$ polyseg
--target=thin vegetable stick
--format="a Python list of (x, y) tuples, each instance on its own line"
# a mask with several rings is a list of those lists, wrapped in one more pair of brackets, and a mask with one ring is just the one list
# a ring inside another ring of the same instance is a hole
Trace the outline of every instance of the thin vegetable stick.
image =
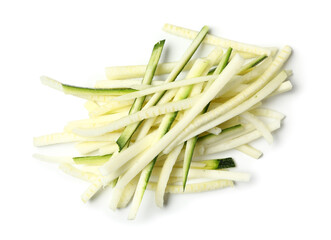
[[(141, 85), (141, 83), (142, 79), (130, 79), (128, 80), (100, 80), (96, 82), (95, 87), (96, 88), (132, 88), (141, 90), (147, 88), (151, 87), (147, 85)], [(152, 86), (156, 86), (164, 84), (164, 81), (157, 80), (153, 80), (151, 84)]]
[[(205, 149), (204, 155), (209, 155), (221, 152), (235, 148), (244, 144), (250, 143), (251, 142), (261, 137), (262, 135), (260, 131), (256, 130), (253, 131), (244, 135), (225, 142), (217, 143), (214, 144), (209, 147)], [(268, 125), (268, 127), (270, 131), (274, 131), (280, 128), (280, 127), (279, 123), (273, 122), (274, 123)], [(201, 156), (199, 156), (195, 159), (199, 160), (203, 160)]]
[(111, 111), (112, 111), (123, 108), (124, 107), (131, 106), (133, 102), (132, 100), (128, 100), (124, 101), (112, 101), (103, 105), (102, 105), (90, 112), (90, 117), (95, 117), (106, 114), (107, 113)]
[(119, 148), (117, 144), (115, 143), (112, 143), (99, 147), (98, 152), (103, 155), (104, 154), (108, 154), (113, 153), (119, 150)]
[(108, 142), (101, 142), (95, 141), (97, 142), (80, 142), (76, 144), (75, 143), (75, 148), (77, 149), (80, 154), (87, 154), (97, 150), (101, 147), (106, 145), (110, 143)]
[(239, 146), (235, 148), (237, 150), (243, 153), (256, 159), (259, 159), (262, 155), (263, 153), (259, 150), (255, 148), (248, 144), (244, 144), (244, 145)]
[(215, 135), (219, 135), (222, 131), (222, 129), (218, 127), (213, 127), (215, 128), (212, 128), (208, 130), (207, 131), (207, 132)]
[(96, 181), (96, 180), (100, 178), (99, 176), (92, 173), (83, 171), (77, 168), (70, 164), (66, 163), (61, 163), (59, 166), (60, 169), (67, 174), (68, 174), (72, 176), (92, 183)]
[(136, 176), (131, 182), (126, 185), (122, 194), (119, 202), (118, 203), (117, 208), (122, 208), (126, 207), (129, 203), (133, 196), (138, 182), (138, 177), (140, 176)]
[(159, 179), (155, 193), (155, 201), (158, 207), (163, 207), (164, 199), (164, 195), (167, 184), (168, 181), (171, 173), (179, 154), (183, 147), (183, 143), (182, 145), (177, 146), (168, 156), (162, 168), (161, 172), (159, 176)]
[[(118, 80), (143, 77), (142, 76), (144, 75), (146, 69), (146, 65), (138, 65), (134, 66), (124, 66), (106, 67), (105, 71), (106, 75), (109, 80)], [(155, 75), (159, 75), (166, 74), (170, 73), (178, 64), (178, 62), (170, 62), (168, 63), (162, 63), (158, 64), (158, 66), (156, 70)], [(193, 65), (196, 59), (192, 59), (186, 64), (182, 71), (186, 71), (190, 69)]]
[(286, 81), (282, 83), (282, 85), (267, 97), (270, 97), (283, 93), (287, 92), (291, 90), (292, 90), (293, 86), (291, 82), (290, 81)]
[(91, 129), (87, 128), (88, 129), (80, 128), (76, 128), (72, 130), (76, 135), (90, 137), (102, 135), (108, 132), (111, 132), (119, 129), (129, 125), (133, 123), (139, 122), (145, 119), (154, 117), (168, 113), (175, 112), (190, 108), (197, 103), (197, 100), (200, 99), (200, 96), (190, 98), (186, 99), (155, 106), (145, 109), (129, 115), (113, 122), (109, 124)]
[[(177, 193), (194, 193), (213, 190), (228, 187), (233, 187), (234, 185), (233, 181), (227, 180), (213, 180), (215, 181), (211, 181), (198, 183), (187, 184), (186, 187), (185, 192), (183, 192), (182, 186), (180, 185), (167, 185), (165, 192), (168, 193), (179, 194)], [(149, 182), (148, 187), (149, 191), (150, 190), (156, 191), (157, 183)]]
[(256, 108), (252, 110), (249, 111), (252, 113), (257, 116), (267, 117), (272, 118), (279, 120), (283, 120), (285, 117), (285, 115), (281, 113), (270, 109), (262, 108)]
[(101, 188), (103, 186), (102, 182), (100, 178), (99, 178), (92, 182), (92, 183), (85, 191), (81, 196), (81, 200), (85, 203), (91, 199)]
[(272, 144), (273, 142), (273, 138), (271, 133), (268, 128), (261, 120), (254, 116), (254, 114), (247, 112), (243, 112), (245, 113), (240, 114), (241, 117), (253, 125), (254, 125), (257, 130), (261, 132), (262, 136), (266, 139), (269, 144)]
[(190, 85), (196, 84), (208, 81), (212, 81), (216, 79), (219, 75), (210, 75), (208, 76), (204, 76), (192, 78), (190, 78), (178, 81), (167, 83), (157, 86), (138, 91), (114, 98), (113, 101), (124, 101), (131, 100), (138, 97), (144, 96), (158, 92), (176, 88), (183, 87)]
[(43, 146), (57, 144), (62, 143), (66, 143), (79, 141), (83, 139), (83, 138), (72, 133), (63, 132), (61, 133), (54, 133), (41, 136), (33, 138), (33, 142), (34, 146), (38, 147)]
[[(264, 48), (248, 44), (238, 42), (218, 37), (209, 34), (204, 38), (204, 43), (210, 44), (212, 45), (221, 46), (225, 48), (229, 48), (230, 47), (239, 51), (251, 53), (258, 55), (271, 55), (271, 50), (267, 48)], [(197, 32), (195, 31), (169, 24), (165, 24), (163, 28), (163, 30), (169, 33), (182, 37), (190, 39), (193, 39), (197, 34)]]
[(89, 112), (90, 112), (98, 108), (100, 106), (94, 101), (88, 100), (84, 105), (85, 109)]
[(99, 116), (95, 118), (84, 119), (72, 121), (68, 123), (67, 124), (64, 129), (66, 132), (70, 132), (73, 130), (72, 129), (80, 127), (85, 128), (92, 128), (94, 127), (103, 125), (108, 124), (128, 115), (128, 112), (123, 112), (125, 111), (117, 113), (116, 113), (100, 116)]
[(64, 84), (49, 77), (45, 76), (41, 76), (40, 79), (43, 84), (55, 89), (63, 92), (66, 94), (70, 94), (79, 97), (88, 98), (92, 96), (117, 96), (132, 92), (137, 90), (127, 88), (123, 89), (101, 89), (89, 88), (73, 86), (65, 84)]
[[(223, 170), (217, 170), (199, 169), (195, 169), (191, 168), (189, 172), (189, 177), (196, 178), (220, 179), (236, 181), (245, 182), (249, 181), (250, 177), (249, 173), (238, 172)], [(182, 177), (183, 173), (182, 169), (178, 168), (173, 168), (171, 172), (171, 177)], [(161, 168), (155, 168), (153, 171), (152, 175), (157, 176), (161, 175)]]
[(100, 173), (106, 176), (107, 175), (114, 171), (118, 169), (130, 160), (149, 147), (153, 142), (155, 137), (156, 137), (157, 131), (154, 132), (148, 135), (141, 140), (134, 143), (127, 148), (123, 150), (116, 155), (112, 156), (112, 158), (100, 168)]

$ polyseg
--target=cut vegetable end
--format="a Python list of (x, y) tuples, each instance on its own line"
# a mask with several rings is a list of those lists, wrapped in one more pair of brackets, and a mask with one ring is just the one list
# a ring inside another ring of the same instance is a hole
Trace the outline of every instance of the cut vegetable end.
[(62, 83), (59, 82), (53, 79), (46, 76), (41, 76), (40, 78), (42, 83), (45, 85), (57, 90), (62, 91), (63, 91)]

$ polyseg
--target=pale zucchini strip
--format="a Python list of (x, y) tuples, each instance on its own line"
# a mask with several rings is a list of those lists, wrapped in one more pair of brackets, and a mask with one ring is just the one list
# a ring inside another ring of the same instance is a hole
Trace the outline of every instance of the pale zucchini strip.
[[(216, 179), (229, 180), (241, 182), (247, 182), (251, 179), (249, 178), (251, 177), (249, 173), (239, 172), (230, 171), (224, 170), (218, 170), (200, 169), (196, 169), (192, 168), (189, 172), (189, 178), (199, 178)], [(182, 169), (178, 168), (173, 168), (171, 172), (171, 177), (182, 177), (183, 173)], [(152, 174), (158, 176), (160, 176), (162, 169), (160, 168), (155, 168)]]
[(74, 95), (75, 96), (85, 98), (86, 98), (90, 100), (93, 100), (89, 98), (92, 96), (117, 96), (136, 91), (135, 89), (124, 88), (120, 89), (102, 89), (90, 88), (73, 86), (65, 84), (62, 83), (56, 80), (46, 76), (41, 76), (40, 78), (42, 83), (45, 85), (62, 92), (66, 94)]
[(128, 115), (128, 112), (123, 112), (116, 113), (100, 116), (93, 118), (86, 119), (76, 120), (70, 122), (65, 126), (64, 131), (69, 132), (73, 131), (72, 130), (72, 129), (80, 127), (83, 128), (93, 128), (97, 126), (101, 126), (107, 124), (108, 124), (117, 120)]
[(219, 135), (222, 131), (222, 129), (218, 127), (213, 127), (215, 128), (212, 128), (208, 130), (207, 131), (207, 132), (215, 135)]
[(136, 189), (139, 177), (140, 176), (137, 176), (129, 182), (125, 187), (117, 206), (117, 208), (124, 208), (128, 205), (134, 194)]
[(114, 142), (115, 143), (110, 143), (103, 146), (99, 147), (98, 151), (101, 155), (113, 153), (119, 150), (119, 149), (118, 145)]
[(99, 168), (101, 174), (105, 176), (109, 175), (111, 172), (115, 171), (121, 167), (130, 160), (142, 152), (150, 146), (154, 141), (154, 139), (157, 135), (157, 131), (154, 132), (144, 137), (143, 139), (132, 144), (128, 148), (124, 149), (120, 152), (112, 157), (109, 161)]
[(132, 179), (150, 162), (168, 145), (175, 139), (178, 135), (203, 109), (216, 95), (219, 91), (239, 70), (242, 65), (244, 60), (240, 57), (236, 55), (220, 75), (206, 91), (202, 95), (198, 102), (189, 110), (188, 114), (185, 115), (182, 120), (177, 123), (174, 127), (157, 142), (153, 146), (147, 150), (146, 154), (139, 159), (135, 162), (133, 167), (128, 170), (121, 178), (117, 183), (115, 188), (122, 188)]
[(91, 185), (87, 188), (81, 196), (81, 200), (85, 203), (91, 199), (102, 187), (103, 185), (101, 179), (102, 178), (97, 178), (99, 179), (94, 180)]
[(168, 181), (174, 165), (175, 165), (177, 159), (183, 147), (183, 143), (182, 145), (177, 146), (168, 156), (162, 168), (157, 185), (157, 187), (155, 193), (155, 201), (157, 206), (159, 207), (163, 207), (164, 199), (164, 195), (167, 184)]
[(248, 144), (244, 144), (244, 145), (239, 146), (235, 148), (237, 150), (247, 155), (256, 159), (259, 159), (262, 155), (263, 153), (259, 150), (255, 148)]
[[(96, 82), (95, 87), (96, 88), (130, 88), (138, 90), (142, 90), (150, 87), (152, 86), (143, 85), (141, 83), (142, 80), (140, 79), (132, 79), (128, 80), (101, 80)], [(156, 86), (164, 84), (164, 81), (157, 80), (153, 80), (151, 84), (153, 86)]]
[(110, 143), (108, 142), (100, 141), (102, 142), (97, 141), (93, 142), (93, 141), (84, 142), (84, 141), (75, 144), (75, 147), (78, 152), (83, 155), (86, 154), (93, 152), (97, 150), (101, 147), (106, 145)]
[(280, 94), (287, 92), (291, 90), (292, 90), (293, 86), (291, 82), (290, 81), (286, 81), (282, 83), (282, 85), (267, 97), (270, 97)]
[[(268, 48), (264, 48), (248, 44), (242, 43), (227, 39), (218, 37), (209, 34), (204, 38), (204, 43), (219, 46), (226, 48), (230, 47), (238, 51), (256, 54), (257, 55), (271, 55), (272, 51)], [(191, 30), (181, 27), (169, 24), (166, 24), (163, 26), (163, 30), (174, 35), (189, 39), (193, 39), (197, 34), (197, 32), (192, 30)]]
[(139, 122), (145, 119), (150, 118), (169, 113), (179, 111), (190, 108), (195, 105), (200, 98), (200, 95), (195, 97), (186, 99), (155, 106), (150, 107), (129, 115), (125, 117), (119, 119), (109, 124), (108, 124), (94, 128), (75, 128), (71, 131), (80, 136), (91, 137), (103, 135), (103, 134), (117, 130), (127, 126), (133, 123)]
[(262, 135), (270, 145), (271, 144), (273, 143), (273, 137), (267, 126), (259, 119), (253, 114), (248, 112), (243, 112), (245, 113), (240, 114), (240, 118), (241, 117), (245, 120), (253, 125), (257, 130), (261, 132)]
[(85, 109), (89, 112), (91, 112), (96, 109), (100, 107), (100, 105), (94, 101), (88, 100), (84, 105)]
[[(219, 189), (227, 187), (233, 187), (234, 185), (233, 181), (227, 180), (213, 180), (215, 181), (211, 181), (196, 183), (187, 184), (186, 187), (185, 192), (182, 191), (182, 186), (180, 185), (167, 185), (165, 192), (168, 193), (176, 194), (181, 193), (195, 193)], [(154, 191), (156, 190), (157, 184), (149, 181), (147, 189)]]
[[(105, 71), (107, 79), (112, 80), (119, 80), (135, 78), (143, 77), (145, 73), (146, 69), (146, 65), (134, 65), (130, 66), (120, 66), (106, 67)], [(178, 62), (169, 62), (167, 63), (159, 63), (156, 70), (155, 75), (159, 75), (166, 74), (170, 73), (178, 64)], [(190, 69), (196, 61), (197, 60), (193, 59), (189, 61), (188, 61), (184, 68), (183, 67), (182, 71), (186, 71)]]
[(94, 182), (98, 179), (101, 178), (97, 175), (89, 172), (83, 171), (81, 170), (68, 163), (62, 163), (60, 164), (59, 165), (59, 170), (60, 168), (63, 172), (76, 178), (82, 179), (82, 180), (93, 183)]
[[(243, 106), (249, 105), (250, 107), (261, 100), (253, 101), (254, 97), (250, 98), (253, 95), (258, 96), (262, 99), (267, 96), (279, 86), (286, 78), (281, 80), (281, 81), (278, 85), (278, 80), (285, 76), (287, 77), (286, 73), (283, 71), (280, 76), (276, 78), (277, 80), (274, 79), (273, 84), (269, 84), (267, 88), (265, 88), (266, 85), (271, 79), (281, 68), (285, 63), (289, 57), (291, 53), (291, 49), (289, 46), (285, 46), (278, 54), (275, 59), (265, 72), (245, 90), (217, 108), (214, 109), (198, 117), (186, 128), (182, 132), (163, 152), (167, 154), (172, 149), (179, 144), (187, 139), (191, 138), (190, 133), (199, 127), (208, 125), (207, 130), (222, 123), (222, 121), (217, 124), (213, 126), (209, 127), (212, 124), (206, 124), (219, 116), (223, 116), (232, 109), (235, 108), (249, 98), (251, 103), (252, 101), (253, 104), (244, 103)], [(245, 111), (244, 106), (236, 109), (239, 110), (239, 113)], [(199, 133), (194, 132), (196, 133), (192, 136), (195, 136), (205, 131), (204, 127)], [(224, 121), (229, 120), (224, 117)], [(273, 89), (270, 93), (269, 89)], [(275, 88), (272, 87), (276, 84)], [(259, 94), (255, 93), (259, 91)], [(233, 113), (231, 116), (234, 117)]]
[(109, 112), (120, 109), (124, 107), (132, 106), (133, 102), (132, 100), (127, 100), (125, 101), (112, 101), (103, 105), (100, 106), (89, 113), (89, 116), (92, 117), (97, 117), (108, 113)]
[[(217, 143), (214, 144), (205, 149), (204, 155), (209, 155), (222, 152), (228, 150), (235, 148), (244, 144), (250, 143), (251, 142), (261, 137), (262, 135), (260, 131), (256, 130), (236, 138), (230, 140), (225, 142)], [(277, 122), (273, 122), (272, 124), (268, 124), (269, 131), (274, 131), (280, 128), (280, 124)], [(197, 156), (197, 160), (202, 160), (200, 155), (198, 158)]]
[(63, 132), (61, 133), (54, 133), (41, 136), (33, 138), (33, 145), (37, 147), (50, 145), (62, 143), (67, 143), (72, 142), (81, 141), (83, 138), (72, 133)]
[(271, 118), (279, 120), (283, 120), (285, 117), (285, 115), (281, 113), (274, 110), (263, 108), (256, 108), (252, 110), (249, 111), (252, 113), (257, 116), (259, 116)]
[(192, 78), (190, 78), (178, 81), (167, 83), (165, 83), (161, 85), (138, 91), (133, 93), (125, 94), (125, 95), (114, 98), (113, 101), (124, 101), (131, 100), (135, 98), (140, 97), (167, 90), (177, 88), (184, 87), (186, 86), (214, 80), (219, 76), (215, 75), (210, 75), (208, 76), (204, 76)]
[(252, 68), (259, 64), (260, 63), (266, 58), (267, 58), (267, 55), (264, 55), (260, 56), (251, 61), (243, 66), (239, 74), (240, 75), (242, 75), (252, 70)]

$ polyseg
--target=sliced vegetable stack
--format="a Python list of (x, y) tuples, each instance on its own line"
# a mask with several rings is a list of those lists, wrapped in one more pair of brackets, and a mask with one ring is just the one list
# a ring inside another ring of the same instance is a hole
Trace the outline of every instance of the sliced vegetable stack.
[[(73, 176), (88, 181), (90, 185), (81, 197), (85, 203), (98, 192), (107, 187), (113, 187), (110, 200), (110, 209), (125, 208), (131, 201), (129, 219), (135, 219), (146, 189), (155, 191), (155, 203), (161, 208), (164, 204), (164, 194), (169, 193), (192, 193), (234, 186), (234, 182), (249, 182), (250, 174), (231, 170), (236, 166), (231, 156), (221, 159), (214, 159), (215, 154), (234, 149), (255, 158), (261, 157), (262, 152), (249, 144), (262, 136), (269, 144), (273, 142), (272, 132), (280, 128), (284, 115), (273, 110), (263, 107), (263, 100), (291, 90), (292, 86), (288, 79), (292, 72), (283, 68), (291, 53), (291, 49), (288, 45), (280, 49), (260, 47), (225, 39), (208, 34), (208, 27), (204, 26), (200, 32), (166, 24), (164, 30), (172, 34), (191, 39), (191, 43), (177, 62), (159, 63), (165, 44), (165, 40), (155, 43), (148, 65), (111, 67), (106, 68), (107, 80), (97, 81), (94, 89), (67, 85), (45, 76), (41, 77), (42, 83), (58, 90), (87, 100), (85, 107), (89, 114), (89, 118), (69, 122), (61, 133), (56, 133), (34, 138), (34, 145), (39, 147), (53, 144), (74, 142), (80, 156), (69, 156), (63, 157), (34, 154), (39, 159), (59, 164), (60, 169)], [(200, 58), (191, 59), (201, 44), (207, 44), (215, 46), (208, 55)], [(154, 80), (155, 75), (165, 75), (166, 81)]]

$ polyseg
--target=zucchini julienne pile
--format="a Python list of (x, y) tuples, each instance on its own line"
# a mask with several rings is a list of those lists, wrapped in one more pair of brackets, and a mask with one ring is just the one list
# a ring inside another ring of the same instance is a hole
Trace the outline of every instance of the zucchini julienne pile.
[[(262, 100), (290, 90), (292, 86), (288, 78), (291, 74), (291, 70), (282, 70), (291, 53), (291, 48), (286, 46), (281, 49), (258, 47), (221, 38), (207, 34), (208, 27), (204, 27), (198, 32), (167, 24), (163, 28), (170, 33), (193, 40), (178, 62), (158, 63), (165, 44), (164, 40), (155, 44), (147, 66), (126, 66), (106, 68), (107, 80), (97, 81), (95, 88), (85, 88), (66, 85), (45, 76), (40, 78), (44, 84), (68, 94), (87, 99), (85, 106), (89, 113), (89, 119), (68, 122), (62, 133), (56, 133), (34, 138), (34, 146), (42, 146), (60, 143), (75, 142), (80, 155), (76, 157), (58, 157), (35, 154), (40, 159), (57, 163), (64, 172), (90, 182), (90, 185), (82, 195), (82, 200), (86, 202), (105, 187), (113, 187), (109, 206), (113, 209), (126, 207), (130, 204), (129, 220), (135, 218), (146, 188), (155, 192), (155, 201), (159, 208), (163, 206), (165, 193), (188, 193), (205, 191), (232, 186), (237, 181), (249, 181), (250, 174), (229, 170), (236, 165), (232, 158), (213, 159), (213, 155), (232, 149), (242, 152), (254, 158), (258, 158), (263, 154), (249, 143), (263, 136), (270, 144), (273, 140), (272, 132), (279, 128), (284, 115), (278, 112), (263, 107)], [(216, 46), (207, 56), (194, 59), (190, 58), (202, 43)], [(153, 81), (154, 75), (167, 74), (165, 81)], [(185, 72), (184, 79), (179, 79), (178, 74)]]

